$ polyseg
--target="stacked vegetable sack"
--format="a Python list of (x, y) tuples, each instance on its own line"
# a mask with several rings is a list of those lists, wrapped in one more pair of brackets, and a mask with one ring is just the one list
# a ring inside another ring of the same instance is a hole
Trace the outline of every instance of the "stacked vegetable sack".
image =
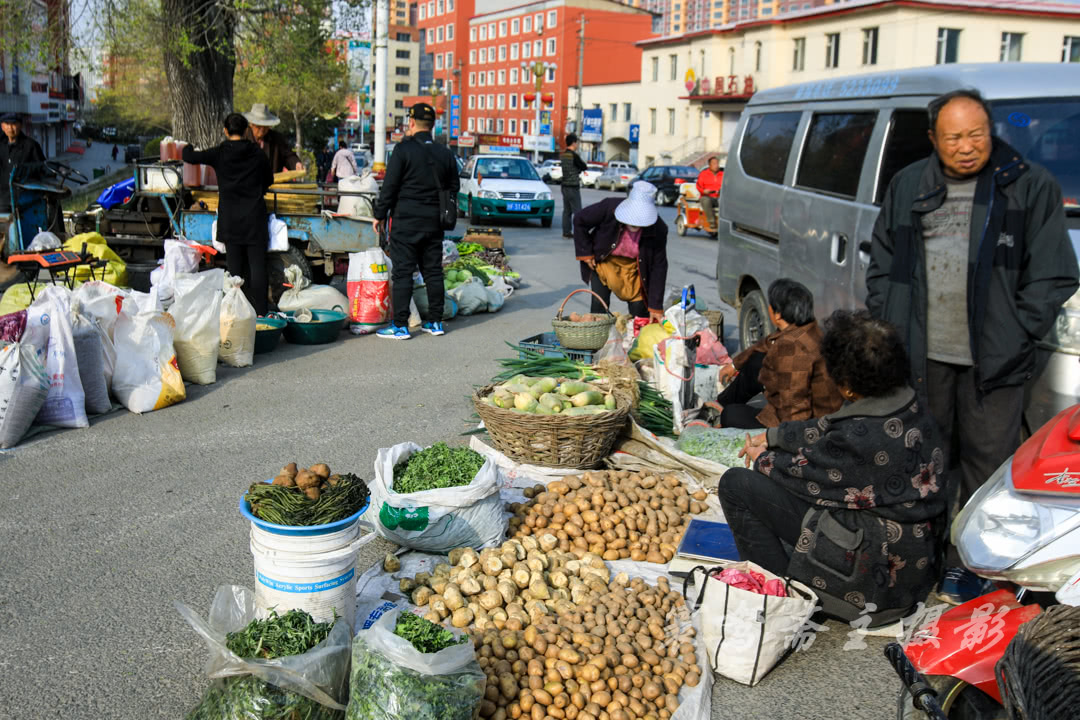
[(584, 473), (527, 493), (532, 501), (512, 508), (511, 538), (496, 549), (456, 549), (430, 572), (399, 580), (399, 587), (429, 620), (468, 629), (489, 682), (479, 716), (494, 720), (564, 718), (568, 720), (668, 720), (678, 707), (678, 690), (698, 685), (702, 671), (694, 651), (694, 632), (684, 600), (662, 576), (654, 587), (624, 573), (612, 575), (604, 560), (628, 558), (660, 563), (671, 559), (690, 514), (704, 510), (704, 492), (690, 494), (675, 476), (660, 477), (615, 471)]

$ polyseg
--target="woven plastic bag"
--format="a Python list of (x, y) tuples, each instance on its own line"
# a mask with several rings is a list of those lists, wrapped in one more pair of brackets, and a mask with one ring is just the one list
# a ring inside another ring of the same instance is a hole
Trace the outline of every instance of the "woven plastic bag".
[(156, 299), (151, 292), (149, 303), (145, 301), (140, 292), (124, 300), (122, 311), (114, 329), (114, 337), (117, 353), (117, 361), (113, 381), (113, 393), (120, 402), (132, 412), (142, 413), (160, 409), (184, 400), (186, 392), (178, 367), (173, 342), (174, 322), (170, 315), (155, 309)]
[(109, 389), (106, 377), (106, 358), (101, 336), (97, 329), (80, 315), (73, 313), (72, 323), (73, 331), (73, 344), (80, 374), (80, 380), (84, 395), (86, 413), (90, 415), (97, 415), (109, 412), (112, 406), (109, 396)]
[(0, 449), (13, 447), (21, 441), (44, 403), (49, 390), (49, 385), (44, 366), (38, 359), (35, 349), (31, 345), (17, 342), (0, 346)]
[(175, 278), (175, 300), (170, 310), (175, 322), (174, 346), (180, 371), (184, 380), (198, 384), (207, 385), (215, 382), (221, 334), (221, 307), (224, 283), (224, 269), (215, 269), (193, 274), (178, 273)]
[(375, 480), (369, 484), (375, 531), (381, 536), (401, 546), (434, 553), (445, 553), (454, 548), (465, 547), (481, 548), (500, 544), (504, 539), (507, 527), (499, 494), (499, 476), (497, 468), (490, 459), (486, 460), (471, 483), (464, 486), (434, 489), (411, 493), (398, 493), (393, 490), (395, 465), (423, 449), (415, 443), (407, 442), (379, 450), (375, 462)]
[(328, 285), (313, 285), (303, 274), (301, 268), (292, 265), (285, 268), (286, 282), (292, 286), (285, 290), (278, 303), (279, 310), (286, 312), (302, 309), (337, 309), (343, 311), (349, 306), (348, 299), (336, 289)]
[[(353, 642), (349, 700), (346, 720), (473, 720), (484, 697), (487, 680), (476, 659), (473, 643), (467, 642), (449, 647), (435, 653), (421, 653), (407, 640), (398, 636), (394, 632), (401, 609), (395, 609), (385, 614), (368, 629), (359, 632)], [(463, 631), (450, 627), (453, 634), (460, 637)]]
[(339, 720), (344, 717), (350, 646), (350, 630), (347, 622), (337, 622), (327, 638), (306, 653), (267, 660), (238, 657), (227, 649), (226, 633), (241, 630), (257, 617), (254, 591), (238, 586), (219, 586), (207, 622), (184, 604), (173, 603), (181, 615), (205, 641), (209, 652), (206, 673), (213, 683), (196, 707), (188, 713), (187, 720), (255, 720), (265, 718), (303, 718), (307, 720)]
[[(49, 394), (36, 419), (37, 424), (69, 428), (85, 428), (89, 425), (86, 413), (85, 400), (74, 343), (70, 304), (70, 291), (63, 287), (49, 285), (39, 295), (31, 306), (29, 317), (49, 315), (48, 345), (45, 362), (46, 373), (50, 383)], [(32, 319), (27, 325), (36, 324)]]
[(385, 252), (376, 248), (356, 253), (350, 253), (347, 280), (347, 287), (349, 304), (350, 332), (356, 335), (371, 334), (389, 320), (390, 308), (390, 282), (389, 261)]
[(123, 301), (128, 295), (128, 291), (113, 286), (101, 281), (89, 281), (76, 288), (72, 297), (72, 308), (85, 315), (97, 321), (111, 340), (113, 336), (113, 330), (120, 313)]
[(255, 310), (241, 290), (244, 279), (226, 274), (224, 280), (225, 289), (221, 304), (220, 317), (220, 337), (218, 358), (223, 364), (234, 367), (252, 366), (256, 334), (257, 316)]

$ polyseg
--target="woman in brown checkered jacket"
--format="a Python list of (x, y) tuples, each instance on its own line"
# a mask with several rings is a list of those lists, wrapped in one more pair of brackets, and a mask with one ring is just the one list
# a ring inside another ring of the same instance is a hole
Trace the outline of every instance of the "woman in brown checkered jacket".
[[(769, 318), (777, 330), (737, 355), (731, 364), (721, 368), (721, 380), (732, 380), (716, 400), (722, 410), (719, 424), (724, 427), (747, 428), (777, 427), (781, 422), (819, 417), (839, 409), (844, 401), (826, 370), (821, 351), (823, 335), (814, 317), (813, 296), (805, 286), (791, 279), (782, 278), (773, 282), (768, 288)], [(766, 403), (762, 410), (745, 404), (763, 392)]]

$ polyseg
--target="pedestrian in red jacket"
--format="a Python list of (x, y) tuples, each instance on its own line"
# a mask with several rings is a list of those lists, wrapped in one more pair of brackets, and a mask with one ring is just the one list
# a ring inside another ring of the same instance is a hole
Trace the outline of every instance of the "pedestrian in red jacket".
[(708, 167), (699, 174), (696, 182), (696, 186), (700, 194), (700, 203), (708, 232), (714, 232), (717, 225), (717, 203), (723, 180), (723, 171), (720, 167), (719, 158), (713, 155), (708, 162)]

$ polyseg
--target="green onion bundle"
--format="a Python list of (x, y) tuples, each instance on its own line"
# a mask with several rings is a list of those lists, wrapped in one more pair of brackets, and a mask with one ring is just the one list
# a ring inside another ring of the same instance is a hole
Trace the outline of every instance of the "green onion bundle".
[(635, 418), (638, 423), (658, 436), (675, 437), (674, 428), (673, 404), (653, 387), (649, 382), (639, 381), (640, 398), (638, 406), (635, 412)]

